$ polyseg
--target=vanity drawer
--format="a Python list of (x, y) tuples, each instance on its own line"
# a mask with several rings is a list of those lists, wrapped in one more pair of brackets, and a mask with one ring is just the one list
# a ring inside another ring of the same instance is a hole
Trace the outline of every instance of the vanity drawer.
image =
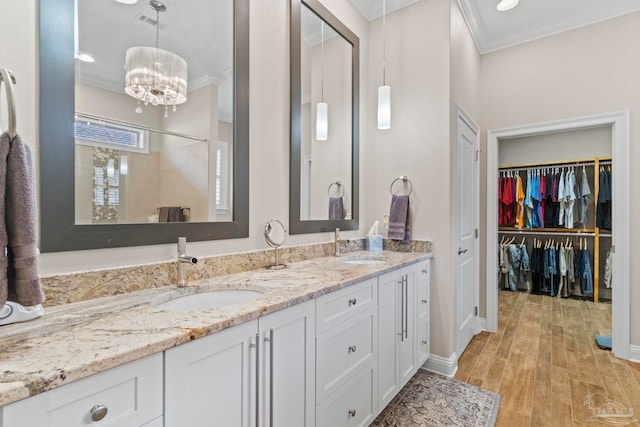
[(355, 376), (322, 404), (316, 408), (316, 427), (351, 427), (368, 426), (375, 418), (377, 412), (375, 395), (377, 374), (375, 361), (366, 367), (362, 372)]
[(377, 352), (377, 311), (375, 307), (343, 323), (316, 337), (316, 403), (320, 403), (338, 388), (349, 380), (360, 369), (376, 358)]
[[(75, 427), (97, 425), (115, 427), (141, 426), (153, 420), (150, 426), (158, 425), (157, 418), (162, 416), (163, 408), (163, 360), (162, 353), (156, 354), (37, 395), (0, 408), (1, 418), (0, 426), (6, 427), (21, 426), (56, 427)], [(99, 411), (106, 409), (106, 416), (100, 421), (92, 421), (92, 409), (96, 418)]]
[(321, 332), (325, 331), (349, 318), (354, 316), (367, 310), (373, 306), (377, 305), (377, 278), (372, 278), (359, 283), (319, 297), (316, 301), (316, 323), (317, 331)]

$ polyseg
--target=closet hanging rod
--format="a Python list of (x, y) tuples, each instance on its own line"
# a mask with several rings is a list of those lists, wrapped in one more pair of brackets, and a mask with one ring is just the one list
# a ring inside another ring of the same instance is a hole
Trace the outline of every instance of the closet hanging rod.
[(574, 166), (591, 165), (595, 164), (595, 160), (598, 160), (600, 163), (609, 161), (609, 162), (613, 159), (610, 157), (594, 157), (592, 158), (585, 158), (562, 161), (544, 162), (514, 164), (499, 165), (499, 169), (530, 169), (550, 167)]
[(518, 234), (529, 235), (552, 236), (575, 237), (591, 237), (595, 236), (595, 232), (540, 232), (524, 230), (519, 230), (521, 231), (515, 230), (517, 231), (499, 231), (499, 234)]
[(75, 114), (76, 118), (83, 118), (91, 120), (108, 122), (119, 125), (156, 133), (165, 135), (174, 136), (187, 139), (208, 143), (209, 139), (176, 132), (168, 131), (154, 128), (143, 125), (128, 122), (89, 114), (85, 113), (77, 112)]

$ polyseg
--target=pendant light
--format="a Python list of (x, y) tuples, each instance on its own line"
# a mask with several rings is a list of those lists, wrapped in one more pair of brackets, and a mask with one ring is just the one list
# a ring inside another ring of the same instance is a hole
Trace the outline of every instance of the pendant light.
[(131, 47), (126, 50), (125, 67), (125, 92), (138, 101), (136, 112), (141, 113), (143, 108), (140, 103), (165, 106), (165, 117), (168, 117), (168, 106), (172, 106), (173, 111), (176, 111), (176, 106), (183, 103), (187, 100), (187, 63), (183, 58), (172, 52), (159, 48), (160, 18), (160, 12), (166, 11), (166, 6), (158, 0), (149, 0), (149, 6), (156, 11), (156, 28), (155, 47), (145, 46), (139, 46)]
[(383, 70), (383, 84), (378, 87), (378, 129), (385, 130), (390, 129), (391, 115), (391, 90), (390, 86), (386, 85), (386, 0), (383, 0), (383, 58), (382, 62)]
[(321, 96), (321, 102), (317, 103), (316, 116), (316, 140), (321, 141), (326, 141), (328, 138), (328, 104), (324, 102), (324, 81), (323, 77), (324, 63), (324, 21), (321, 21)]

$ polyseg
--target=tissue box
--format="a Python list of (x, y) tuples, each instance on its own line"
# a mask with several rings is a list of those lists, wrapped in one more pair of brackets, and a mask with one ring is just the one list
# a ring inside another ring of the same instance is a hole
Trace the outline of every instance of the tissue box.
[(366, 249), (372, 252), (381, 252), (383, 249), (383, 239), (381, 235), (367, 235), (366, 238)]

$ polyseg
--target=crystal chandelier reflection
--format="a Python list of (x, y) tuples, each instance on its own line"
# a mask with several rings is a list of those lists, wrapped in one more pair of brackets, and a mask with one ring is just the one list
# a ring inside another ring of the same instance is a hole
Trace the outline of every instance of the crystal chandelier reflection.
[(173, 111), (176, 111), (176, 106), (185, 102), (187, 98), (187, 63), (183, 58), (171, 52), (159, 48), (159, 32), (160, 28), (159, 13), (166, 11), (166, 6), (157, 0), (151, 0), (148, 5), (156, 11), (156, 32), (155, 47), (143, 46), (132, 47), (127, 49), (125, 63), (125, 93), (139, 101), (135, 112), (142, 113), (142, 104), (165, 105), (165, 117), (168, 117), (168, 106), (173, 106)]

